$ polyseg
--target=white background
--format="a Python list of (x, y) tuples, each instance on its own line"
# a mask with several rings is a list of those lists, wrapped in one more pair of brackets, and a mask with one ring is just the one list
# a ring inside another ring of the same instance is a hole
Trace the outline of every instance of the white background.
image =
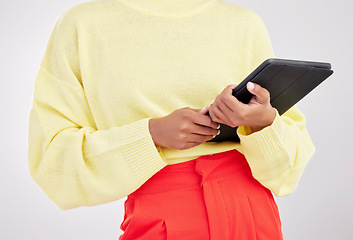
[[(285, 240), (310, 240), (353, 239), (353, 175), (352, 86), (353, 27), (351, 14), (353, 9), (351, 1), (337, 0), (286, 0), (250, 1), (242, 0), (232, 2), (255, 10), (263, 19), (269, 31), (277, 57), (330, 62), (335, 72), (332, 76), (301, 101), (298, 106), (307, 117), (307, 128), (317, 149), (316, 153), (308, 165), (295, 192), (287, 197), (276, 198), (280, 209)], [(46, 0), (1, 0), (0, 15), (0, 25), (1, 129), (0, 190), (0, 239), (73, 240), (116, 239), (120, 233), (119, 226), (123, 218), (123, 200), (93, 207), (85, 207), (64, 211), (58, 209), (29, 177), (27, 161), (27, 140), (28, 116), (32, 101), (32, 93), (36, 74), (52, 29), (59, 15), (64, 9), (83, 1), (77, 0), (50, 1)]]

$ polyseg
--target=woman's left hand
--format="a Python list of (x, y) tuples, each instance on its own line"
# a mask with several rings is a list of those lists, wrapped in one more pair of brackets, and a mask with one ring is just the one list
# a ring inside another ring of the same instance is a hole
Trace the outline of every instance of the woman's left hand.
[(259, 131), (268, 126), (272, 124), (276, 116), (276, 112), (274, 108), (270, 105), (270, 93), (266, 89), (261, 87), (260, 85), (249, 82), (247, 85), (247, 89), (254, 95), (250, 102), (247, 105), (239, 101), (232, 95), (232, 91), (236, 86), (236, 84), (229, 85), (217, 96), (208, 108), (211, 119), (215, 122), (224, 124), (232, 127), (245, 126), (250, 127), (252, 132)]

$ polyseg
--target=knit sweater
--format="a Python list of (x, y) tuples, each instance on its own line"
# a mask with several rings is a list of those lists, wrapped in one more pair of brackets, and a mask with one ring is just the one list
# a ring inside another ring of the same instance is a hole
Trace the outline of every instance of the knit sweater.
[(294, 191), (306, 165), (315, 150), (305, 127), (305, 117), (296, 105), (281, 116), (277, 115), (273, 123), (260, 131), (252, 133), (249, 127), (240, 126), (237, 131), (241, 142), (206, 142), (190, 149), (180, 150), (155, 146), (149, 131), (148, 123), (151, 118), (163, 117), (180, 108), (187, 107), (200, 109), (209, 104), (227, 86), (241, 81), (264, 60), (274, 56), (269, 36), (262, 20), (255, 12), (228, 2), (217, 0), (102, 0), (81, 3), (70, 7), (61, 13), (52, 31), (34, 83), (33, 102), (29, 115), (28, 146), (28, 158), (30, 175), (53, 202), (61, 209), (65, 209), (102, 204), (123, 198), (137, 189), (164, 166), (183, 162), (205, 155), (236, 149), (246, 157), (254, 177), (277, 196), (288, 195)]

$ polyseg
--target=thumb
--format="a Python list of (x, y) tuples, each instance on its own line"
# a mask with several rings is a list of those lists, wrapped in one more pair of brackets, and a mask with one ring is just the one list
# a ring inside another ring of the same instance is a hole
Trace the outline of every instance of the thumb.
[(205, 106), (204, 108), (200, 110), (201, 115), (202, 114), (206, 114), (208, 111), (209, 110), (209, 106)]
[(202, 112), (206, 107), (202, 109), (189, 108), (191, 109), (189, 110), (191, 110), (198, 113)]
[(267, 89), (261, 87), (260, 85), (252, 83), (253, 82), (249, 82), (248, 81), (247, 86), (248, 91), (254, 95), (256, 96), (254, 97), (257, 102), (262, 103), (268, 102), (270, 99), (270, 95)]

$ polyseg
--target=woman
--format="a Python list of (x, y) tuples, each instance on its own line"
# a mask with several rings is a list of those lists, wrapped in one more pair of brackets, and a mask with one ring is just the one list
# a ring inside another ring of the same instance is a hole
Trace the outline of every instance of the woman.
[[(223, 1), (212, 0), (104, 0), (81, 3), (70, 8), (61, 14), (52, 32), (36, 78), (32, 108), (29, 117), (28, 155), (30, 174), (47, 195), (61, 210), (106, 203), (128, 196), (125, 205), (125, 216), (120, 228), (125, 232), (118, 239), (220, 239), (283, 239), (277, 206), (272, 195), (283, 196), (293, 192), (308, 161), (315, 151), (305, 127), (305, 117), (295, 106), (281, 116), (270, 104), (268, 91), (255, 84), (249, 84), (247, 89), (255, 95), (249, 104), (242, 104), (231, 96), (231, 90), (264, 60), (274, 56), (265, 26), (259, 16), (251, 10)], [(208, 142), (217, 135), (220, 122), (237, 128), (240, 141)]]

